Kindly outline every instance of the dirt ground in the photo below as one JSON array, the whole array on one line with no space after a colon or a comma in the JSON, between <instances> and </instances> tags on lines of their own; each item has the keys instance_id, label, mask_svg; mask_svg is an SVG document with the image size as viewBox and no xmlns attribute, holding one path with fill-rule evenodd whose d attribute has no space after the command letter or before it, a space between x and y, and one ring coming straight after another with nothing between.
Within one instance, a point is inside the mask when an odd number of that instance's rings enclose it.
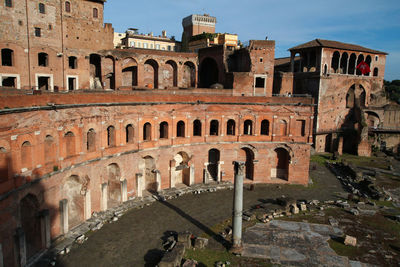
<instances>
[{"instance_id":1,"label":"dirt ground","mask_svg":"<svg viewBox=\"0 0 400 267\"><path fill-rule=\"evenodd\" d=\"M153 266L158 263L162 254L162 238L171 231L179 232L189 231L196 235L205 233L211 236L218 234L212 231L211 227L231 217L233 198L233 190L225 190L212 193L205 193L198 195L185 195L179 198L170 200L166 202L156 202L146 208L131 210L114 223L106 224L101 230L88 234L89 238L83 245L75 245L68 254L58 258L56 266ZM338 192L344 192L341 185L334 175L324 167L319 165L311 174L313 184L307 187L296 185L256 185L252 192L247 185L244 194L244 210L248 209L252 206L264 203L270 199L274 199L283 195L302 200L335 200Z\"/></svg>"}]
</instances>

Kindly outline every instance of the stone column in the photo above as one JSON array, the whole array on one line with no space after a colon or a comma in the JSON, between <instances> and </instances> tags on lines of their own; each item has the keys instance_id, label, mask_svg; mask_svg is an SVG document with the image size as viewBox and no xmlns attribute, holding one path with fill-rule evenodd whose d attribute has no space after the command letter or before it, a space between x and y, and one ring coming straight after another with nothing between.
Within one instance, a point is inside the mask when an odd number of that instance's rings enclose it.
<instances>
[{"instance_id":1,"label":"stone column","mask_svg":"<svg viewBox=\"0 0 400 267\"><path fill-rule=\"evenodd\" d=\"M242 235L242 222L243 200L243 186L244 172L245 162L239 161L233 161L235 171L234 169L235 174L234 181L234 201L233 220L232 218L233 224L232 252L236 253L241 253L242 243L241 239Z\"/></svg>"},{"instance_id":2,"label":"stone column","mask_svg":"<svg viewBox=\"0 0 400 267\"><path fill-rule=\"evenodd\" d=\"M122 198L122 202L126 202L128 200L127 193L127 181L125 178L121 183L121 190Z\"/></svg>"},{"instance_id":3,"label":"stone column","mask_svg":"<svg viewBox=\"0 0 400 267\"><path fill-rule=\"evenodd\" d=\"M49 248L51 244L50 231L50 218L49 211L47 208L46 210L42 210L40 213L41 229L42 243L42 247L47 249Z\"/></svg>"},{"instance_id":4,"label":"stone column","mask_svg":"<svg viewBox=\"0 0 400 267\"><path fill-rule=\"evenodd\" d=\"M204 173L203 182L204 184L208 184L210 179L210 175L208 171L208 167L209 163L207 162L205 163L204 164Z\"/></svg>"},{"instance_id":5,"label":"stone column","mask_svg":"<svg viewBox=\"0 0 400 267\"><path fill-rule=\"evenodd\" d=\"M343 136L341 136L339 137L338 146L338 151L339 155L342 155L343 153Z\"/></svg>"},{"instance_id":6,"label":"stone column","mask_svg":"<svg viewBox=\"0 0 400 267\"><path fill-rule=\"evenodd\" d=\"M18 250L17 252L18 254L19 266L24 267L22 266L26 266L26 245L25 234L22 228L21 229L20 227L16 229L16 233L15 238L17 245Z\"/></svg>"},{"instance_id":7,"label":"stone column","mask_svg":"<svg viewBox=\"0 0 400 267\"><path fill-rule=\"evenodd\" d=\"M218 163L217 170L217 181L220 182L221 182L222 178L221 175L221 168L224 163L223 161L219 161Z\"/></svg>"},{"instance_id":8,"label":"stone column","mask_svg":"<svg viewBox=\"0 0 400 267\"><path fill-rule=\"evenodd\" d=\"M0 242L0 267L4 267L3 258L2 245Z\"/></svg>"},{"instance_id":9,"label":"stone column","mask_svg":"<svg viewBox=\"0 0 400 267\"><path fill-rule=\"evenodd\" d=\"M62 233L65 234L67 233L69 228L68 221L68 200L66 199L64 199L60 201L60 211L61 219L60 217Z\"/></svg>"},{"instance_id":10,"label":"stone column","mask_svg":"<svg viewBox=\"0 0 400 267\"><path fill-rule=\"evenodd\" d=\"M159 170L154 170L154 171L156 174L157 190L156 188L157 192L159 192L161 191L161 174Z\"/></svg>"},{"instance_id":11,"label":"stone column","mask_svg":"<svg viewBox=\"0 0 400 267\"><path fill-rule=\"evenodd\" d=\"M91 194L90 190L87 190L85 195L84 198L85 199L84 214L85 220L88 220L91 216Z\"/></svg>"},{"instance_id":12,"label":"stone column","mask_svg":"<svg viewBox=\"0 0 400 267\"><path fill-rule=\"evenodd\" d=\"M143 175L140 173L136 173L136 179L137 197L142 197L143 189L142 183Z\"/></svg>"},{"instance_id":13,"label":"stone column","mask_svg":"<svg viewBox=\"0 0 400 267\"><path fill-rule=\"evenodd\" d=\"M103 183L102 185L101 183L101 190L102 194L101 203L102 211L103 211L107 210L108 206L107 208L108 196L108 185L107 183Z\"/></svg>"},{"instance_id":14,"label":"stone column","mask_svg":"<svg viewBox=\"0 0 400 267\"><path fill-rule=\"evenodd\" d=\"M194 184L195 182L195 169L193 165L191 165L190 168L190 177L189 184L190 186Z\"/></svg>"}]
</instances>

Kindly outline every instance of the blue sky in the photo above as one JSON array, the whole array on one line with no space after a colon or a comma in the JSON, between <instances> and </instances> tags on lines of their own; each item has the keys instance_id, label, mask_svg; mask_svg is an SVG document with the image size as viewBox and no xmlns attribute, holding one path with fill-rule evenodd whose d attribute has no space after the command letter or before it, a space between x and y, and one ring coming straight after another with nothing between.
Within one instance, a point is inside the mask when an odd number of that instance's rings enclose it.
<instances>
[{"instance_id":1,"label":"blue sky","mask_svg":"<svg viewBox=\"0 0 400 267\"><path fill-rule=\"evenodd\" d=\"M251 39L264 39L267 35L269 40L276 40L276 46L275 57L282 57L289 56L288 48L318 38L357 44L373 49L389 53L386 64L385 76L386 80L400 79L400 0L338 0L334 1L318 0L216 0L150 0L144 1L122 0L108 0L105 5L105 12L104 21L112 23L116 32L122 32L131 27L138 28L141 33L147 33L152 32L156 35L160 35L162 30L166 30L168 36L176 36L177 41L181 39L182 29L181 23L183 18L191 14L209 14L217 18L216 32L238 33L240 41L245 42Z\"/></svg>"}]
</instances>

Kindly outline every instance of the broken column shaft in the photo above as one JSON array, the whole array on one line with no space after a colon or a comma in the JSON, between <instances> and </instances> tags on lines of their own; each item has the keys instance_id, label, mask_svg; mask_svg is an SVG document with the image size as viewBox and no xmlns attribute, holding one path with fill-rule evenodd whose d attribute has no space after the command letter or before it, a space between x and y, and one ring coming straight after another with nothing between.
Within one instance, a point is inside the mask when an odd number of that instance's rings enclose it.
<instances>
[{"instance_id":1,"label":"broken column shaft","mask_svg":"<svg viewBox=\"0 0 400 267\"><path fill-rule=\"evenodd\" d=\"M233 219L233 245L232 249L237 252L239 252L241 248L242 244L241 240L242 234L242 222L243 200L243 188L244 170L245 162L235 161L233 162L235 171L234 184L234 196Z\"/></svg>"}]
</instances>

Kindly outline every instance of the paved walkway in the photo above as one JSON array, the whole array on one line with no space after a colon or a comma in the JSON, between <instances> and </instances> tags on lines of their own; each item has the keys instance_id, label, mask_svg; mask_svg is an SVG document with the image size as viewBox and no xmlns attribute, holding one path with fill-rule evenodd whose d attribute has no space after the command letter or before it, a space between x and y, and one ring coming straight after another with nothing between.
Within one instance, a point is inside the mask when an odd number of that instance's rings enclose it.
<instances>
[{"instance_id":1,"label":"paved walkway","mask_svg":"<svg viewBox=\"0 0 400 267\"><path fill-rule=\"evenodd\" d=\"M187 230L197 235L205 232L211 235L216 234L209 228L231 217L233 197L233 190L226 189L215 192L205 192L201 194L186 194L174 199L153 202L149 207L142 203L143 208L137 209L133 208L128 211L115 222L105 224L101 229L90 234L87 241L80 245L74 245L69 253L60 257L57 262L57 266L153 266L159 261L162 251L162 237L170 231L182 232ZM244 189L244 208L247 209L254 205L260 204L283 195L298 199L310 200L314 199L325 200L335 199L335 192L343 192L341 185L335 177L324 167L318 166L317 170L313 172L314 185L308 188L301 186L256 185L253 191Z\"/></svg>"}]
</instances>

